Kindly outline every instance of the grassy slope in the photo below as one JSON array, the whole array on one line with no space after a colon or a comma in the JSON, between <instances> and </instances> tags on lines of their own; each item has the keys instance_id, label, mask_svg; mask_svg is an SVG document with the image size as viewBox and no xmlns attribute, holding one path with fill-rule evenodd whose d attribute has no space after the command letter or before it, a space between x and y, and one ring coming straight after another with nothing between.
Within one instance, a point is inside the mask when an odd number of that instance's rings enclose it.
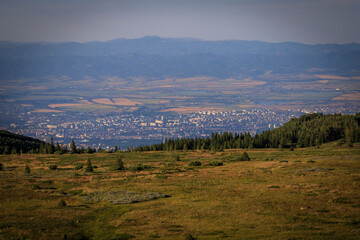
<instances>
[{"instance_id":1,"label":"grassy slope","mask_svg":"<svg viewBox=\"0 0 360 240\"><path fill-rule=\"evenodd\" d=\"M189 233L201 239L351 239L360 239L360 145L350 148L332 143L318 148L295 149L295 151L266 149L247 150L252 160L248 162L231 162L242 150L234 150L213 154L209 152L166 152L126 153L124 162L126 167L141 163L153 166L149 170L138 172L127 171L117 172L111 171L110 167L116 158L116 154L72 155L53 156L47 155L0 156L0 162L4 164L4 170L0 172L0 207L1 211L0 226L0 239L61 239L65 233L69 237L87 236L93 239L111 239L116 237L126 239L126 234L134 236L134 239L185 239L185 234ZM82 201L81 194L98 190L121 190L141 192L155 191L170 195L172 197L134 204L118 205ZM73 166L80 162L85 163L88 156L96 167L95 173L86 173L82 170L74 170ZM224 160L224 166L216 167L204 166L212 160ZM190 160L198 160L203 163L203 167L187 167ZM24 174L24 167L26 163L31 167L31 175ZM48 169L49 164L57 164L60 169L53 171ZM66 201L67 207L57 207L61 198ZM179 155L181 161L173 161L173 154ZM315 168L320 171L306 171Z\"/></svg>"}]
</instances>

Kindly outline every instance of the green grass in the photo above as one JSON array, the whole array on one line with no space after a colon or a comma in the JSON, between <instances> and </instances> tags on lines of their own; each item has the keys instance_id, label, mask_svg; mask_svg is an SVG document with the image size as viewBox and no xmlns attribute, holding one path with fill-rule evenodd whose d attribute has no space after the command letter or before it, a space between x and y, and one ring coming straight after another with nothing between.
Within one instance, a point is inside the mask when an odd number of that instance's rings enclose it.
<instances>
[{"instance_id":1,"label":"green grass","mask_svg":"<svg viewBox=\"0 0 360 240\"><path fill-rule=\"evenodd\" d=\"M0 172L0 206L2 217L0 221L0 239L62 239L66 233L67 238L79 239L83 238L96 239L184 239L189 234L200 239L359 239L360 193L360 149L358 144L351 148L330 143L317 148L294 149L295 151L271 149L246 149L251 159L250 161L231 161L235 157L241 155L244 150L230 150L220 153L194 151L123 153L126 171L114 171L110 169L118 155L104 153L76 155L65 154L57 156L45 155L0 155L0 162L4 164L4 170ZM166 198L132 204L116 205L110 203L85 201L82 196L94 191L160 192L171 196ZM85 164L88 157L96 168L93 173L87 173L82 169L74 170L76 164ZM132 167L139 164L151 166L141 171L132 171ZM193 161L200 161L203 166L195 167L187 166ZM24 168L27 163L31 169L30 175L24 174ZM50 164L55 164L59 167L56 171L47 169ZM210 166L213 161L223 162L223 166ZM66 206L62 207L57 206L62 198L66 202ZM174 156L179 156L181 161L174 161Z\"/></svg>"}]
</instances>

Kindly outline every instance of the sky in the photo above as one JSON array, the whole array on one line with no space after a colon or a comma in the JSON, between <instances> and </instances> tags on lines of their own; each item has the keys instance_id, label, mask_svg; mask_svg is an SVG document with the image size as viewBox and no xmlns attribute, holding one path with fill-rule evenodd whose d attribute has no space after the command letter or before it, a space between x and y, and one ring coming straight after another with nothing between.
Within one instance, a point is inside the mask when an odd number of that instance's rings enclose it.
<instances>
[{"instance_id":1,"label":"sky","mask_svg":"<svg viewBox=\"0 0 360 240\"><path fill-rule=\"evenodd\" d=\"M310 44L325 43L360 43L360 0L195 0L33 0L0 0L0 41L32 42L37 41L59 42L72 41L80 42L97 41L106 41L118 38L140 38L146 36L154 36L174 38L195 38L214 41L219 40L256 40L270 42L283 42L290 41Z\"/></svg>"}]
</instances>

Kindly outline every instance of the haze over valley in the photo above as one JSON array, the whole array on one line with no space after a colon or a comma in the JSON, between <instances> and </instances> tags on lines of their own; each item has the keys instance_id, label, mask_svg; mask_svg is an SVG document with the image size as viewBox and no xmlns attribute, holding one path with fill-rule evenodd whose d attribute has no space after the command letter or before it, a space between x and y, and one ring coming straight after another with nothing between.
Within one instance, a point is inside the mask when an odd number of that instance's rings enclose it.
<instances>
[{"instance_id":1,"label":"haze over valley","mask_svg":"<svg viewBox=\"0 0 360 240\"><path fill-rule=\"evenodd\" d=\"M249 132L253 134L277 127L294 117L310 112L337 113L355 113L359 111L360 91L360 44L335 44L309 45L297 43L270 43L255 41L205 41L194 39L177 39L154 37L146 37L139 39L118 39L106 42L70 43L22 43L0 42L0 94L1 114L0 128L49 141L51 137L64 144L69 144L72 138L81 144L95 147L132 146L160 142L167 138L207 136L214 132Z\"/></svg>"}]
</instances>

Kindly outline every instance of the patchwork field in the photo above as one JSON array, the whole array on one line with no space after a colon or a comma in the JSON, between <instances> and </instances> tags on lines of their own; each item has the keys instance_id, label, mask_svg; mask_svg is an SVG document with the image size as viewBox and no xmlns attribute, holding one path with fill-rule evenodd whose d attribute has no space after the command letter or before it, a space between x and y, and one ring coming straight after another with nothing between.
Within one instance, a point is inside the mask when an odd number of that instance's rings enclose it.
<instances>
[{"instance_id":1,"label":"patchwork field","mask_svg":"<svg viewBox=\"0 0 360 240\"><path fill-rule=\"evenodd\" d=\"M360 144L353 147L340 146L336 142L316 148L298 149L294 151L271 149L241 149L215 153L206 151L151 152L137 153L121 153L126 169L118 172L112 168L119 154L109 154L103 153L75 155L0 155L0 161L3 165L3 169L0 173L0 239L190 239L191 236L198 239L360 239ZM236 161L244 150L248 152L251 161ZM84 172L87 159L91 160L95 172ZM115 204L133 199L136 203ZM195 160L201 162L202 166L192 166ZM24 173L26 163L30 168L30 173ZM57 170L50 170L49 165L57 165Z\"/></svg>"}]
</instances>

